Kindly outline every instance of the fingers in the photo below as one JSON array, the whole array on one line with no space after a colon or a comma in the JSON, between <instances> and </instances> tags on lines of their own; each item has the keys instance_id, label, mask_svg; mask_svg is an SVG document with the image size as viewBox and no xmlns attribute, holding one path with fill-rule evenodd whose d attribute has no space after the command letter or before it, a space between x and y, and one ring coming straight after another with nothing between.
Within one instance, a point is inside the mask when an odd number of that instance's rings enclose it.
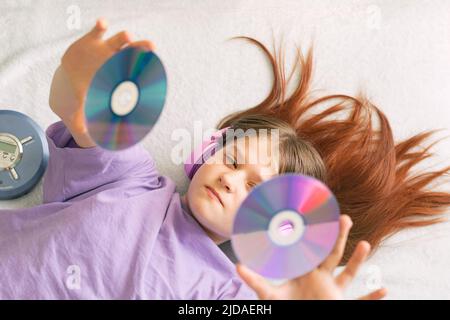
<instances>
[{"instance_id":1,"label":"fingers","mask_svg":"<svg viewBox=\"0 0 450 320\"><path fill-rule=\"evenodd\" d=\"M347 240L350 228L352 227L352 221L348 215L342 215L340 218L340 229L338 237L335 246L330 254L324 261L320 266L320 268L327 270L331 272L337 267L342 258Z\"/></svg>"},{"instance_id":2,"label":"fingers","mask_svg":"<svg viewBox=\"0 0 450 320\"><path fill-rule=\"evenodd\" d=\"M366 259L369 254L370 250L370 244L366 241L359 242L347 264L344 270L336 277L336 281L337 285L343 289L353 280L357 273L360 267Z\"/></svg>"},{"instance_id":3,"label":"fingers","mask_svg":"<svg viewBox=\"0 0 450 320\"><path fill-rule=\"evenodd\" d=\"M387 292L388 291L384 288L380 288L382 289L379 289L370 293L370 294L360 297L359 300L377 300L381 299L386 296Z\"/></svg>"},{"instance_id":4,"label":"fingers","mask_svg":"<svg viewBox=\"0 0 450 320\"><path fill-rule=\"evenodd\" d=\"M237 271L240 276L247 284L251 288L255 291L260 299L264 299L268 297L271 289L271 285L267 282L265 278L246 267L238 263L237 267Z\"/></svg>"},{"instance_id":5,"label":"fingers","mask_svg":"<svg viewBox=\"0 0 450 320\"><path fill-rule=\"evenodd\" d=\"M131 35L128 31L123 31L116 34L107 40L106 41L107 44L114 50L119 50L125 45L131 42Z\"/></svg>"},{"instance_id":6,"label":"fingers","mask_svg":"<svg viewBox=\"0 0 450 320\"><path fill-rule=\"evenodd\" d=\"M145 49L150 51L154 51L156 48L154 44L151 41L147 40L142 40L140 41L136 41L129 44L129 46L136 47L141 47Z\"/></svg>"},{"instance_id":7,"label":"fingers","mask_svg":"<svg viewBox=\"0 0 450 320\"><path fill-rule=\"evenodd\" d=\"M105 33L107 29L108 25L106 20L102 18L101 18L96 21L96 24L89 34L94 37L98 38L102 38Z\"/></svg>"},{"instance_id":8,"label":"fingers","mask_svg":"<svg viewBox=\"0 0 450 320\"><path fill-rule=\"evenodd\" d=\"M144 40L132 42L132 37L130 33L126 31L123 31L116 34L110 38L105 41L113 50L118 50L122 49L125 45L129 45L135 47L141 47L147 50L151 51L155 51L155 46L152 42L148 40ZM107 21L105 19L101 18L96 21L96 24L92 30L87 35L95 37L101 39L104 35L108 27Z\"/></svg>"}]
</instances>

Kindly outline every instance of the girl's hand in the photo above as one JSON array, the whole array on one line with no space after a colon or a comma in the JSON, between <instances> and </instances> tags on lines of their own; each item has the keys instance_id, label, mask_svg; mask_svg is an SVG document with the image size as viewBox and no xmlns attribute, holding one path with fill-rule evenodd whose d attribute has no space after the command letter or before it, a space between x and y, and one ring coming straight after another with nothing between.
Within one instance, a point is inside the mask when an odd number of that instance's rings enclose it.
<instances>
[{"instance_id":1,"label":"girl's hand","mask_svg":"<svg viewBox=\"0 0 450 320\"><path fill-rule=\"evenodd\" d=\"M84 118L84 109L86 96L89 88L89 85L97 70L113 55L125 47L130 46L142 47L148 50L156 49L152 42L145 40L132 42L132 36L126 31L120 32L108 39L104 40L103 37L107 29L107 24L105 20L99 19L93 29L70 46L62 57L61 64L55 73L52 83L49 102L51 108L63 121L71 132L77 143L81 146L87 147L95 145L88 135Z\"/></svg>"},{"instance_id":2,"label":"girl's hand","mask_svg":"<svg viewBox=\"0 0 450 320\"><path fill-rule=\"evenodd\" d=\"M264 300L275 299L300 299L304 300L321 299L343 299L343 293L346 288L354 278L358 270L369 254L370 246L368 242L362 241L358 244L356 248L343 271L337 277L333 276L333 272L342 258L349 231L352 225L350 217L346 215L340 216L340 232L335 246L333 250L323 263L314 270L307 274L288 281L278 286L270 284L265 278L242 265L238 264L237 269L238 273L241 277L257 294L259 298ZM387 293L386 289L382 288L359 298L365 300L380 299L384 297Z\"/></svg>"}]
</instances>

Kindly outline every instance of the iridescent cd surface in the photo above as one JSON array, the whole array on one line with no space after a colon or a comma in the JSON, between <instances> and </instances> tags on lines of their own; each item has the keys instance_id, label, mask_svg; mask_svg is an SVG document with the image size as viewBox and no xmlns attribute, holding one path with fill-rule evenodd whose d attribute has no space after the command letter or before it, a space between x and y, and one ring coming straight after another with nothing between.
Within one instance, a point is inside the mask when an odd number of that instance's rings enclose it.
<instances>
[{"instance_id":1,"label":"iridescent cd surface","mask_svg":"<svg viewBox=\"0 0 450 320\"><path fill-rule=\"evenodd\" d=\"M86 101L85 114L88 130L91 137L99 146L111 150L119 150L127 148L142 140L151 130L157 121L162 111L165 102L167 90L167 79L165 70L159 58L154 52L135 47L129 47L120 51L105 62L95 75L90 85Z\"/></svg>"},{"instance_id":2,"label":"iridescent cd surface","mask_svg":"<svg viewBox=\"0 0 450 320\"><path fill-rule=\"evenodd\" d=\"M233 232L231 240L233 249L239 261L254 271L266 277L274 279L291 279L307 273L314 269L329 255L335 244L339 230L339 220L340 212L338 202L327 186L320 181L308 176L293 174L285 174L266 181L254 188L242 204L238 211L234 221Z\"/></svg>"}]
</instances>

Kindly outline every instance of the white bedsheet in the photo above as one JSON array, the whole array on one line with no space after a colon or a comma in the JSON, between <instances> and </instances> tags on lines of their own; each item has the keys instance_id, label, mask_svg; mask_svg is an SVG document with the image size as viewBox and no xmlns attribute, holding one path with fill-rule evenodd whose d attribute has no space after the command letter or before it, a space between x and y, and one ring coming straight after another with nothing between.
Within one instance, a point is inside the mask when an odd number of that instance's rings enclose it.
<instances>
[{"instance_id":1,"label":"white bedsheet","mask_svg":"<svg viewBox=\"0 0 450 320\"><path fill-rule=\"evenodd\" d=\"M448 135L450 126L450 1L355 1L233 0L221 1L167 0L103 1L1 0L0 5L0 109L12 109L28 114L44 128L58 119L48 108L48 93L52 75L64 50L72 41L91 28L97 17L107 17L111 26L108 35L126 28L138 37L152 39L168 72L169 86L167 101L163 114L152 132L142 143L154 154L162 174L169 175L177 182L180 192L184 192L188 184L181 166L172 163L168 146L175 146L178 142L170 139L174 129L184 128L192 132L196 121L203 120L203 129L212 128L221 117L233 111L253 106L266 96L271 84L270 69L261 52L255 47L241 41L226 41L230 36L249 35L272 47L272 29L276 39L280 40L283 34L287 53L287 63L291 65L296 43L306 48L314 38L316 68L314 85L324 92L354 94L362 86L368 95L390 118L395 136L399 139L425 129L446 128L438 137ZM353 297L381 284L390 289L387 299L450 298L450 222L430 227L402 232L387 240L382 247L368 262L349 291L348 296ZM19 208L41 203L42 190L40 185L28 195L13 201L0 201L0 208ZM449 139L438 144L433 150L438 155L428 164L448 165L450 143ZM80 19L79 30L76 19L78 12Z\"/></svg>"}]
</instances>

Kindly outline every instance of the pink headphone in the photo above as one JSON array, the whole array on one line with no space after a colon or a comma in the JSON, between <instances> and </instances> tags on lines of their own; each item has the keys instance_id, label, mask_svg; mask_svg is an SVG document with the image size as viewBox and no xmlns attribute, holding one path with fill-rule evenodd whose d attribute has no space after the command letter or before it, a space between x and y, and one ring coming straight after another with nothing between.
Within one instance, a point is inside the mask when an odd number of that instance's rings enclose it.
<instances>
[{"instance_id":1,"label":"pink headphone","mask_svg":"<svg viewBox=\"0 0 450 320\"><path fill-rule=\"evenodd\" d=\"M184 167L185 172L189 179L193 179L192 178L203 163L211 156L216 152L215 148L223 139L227 130L231 127L226 127L216 132L211 136L209 140L205 140L201 145L192 152L185 162Z\"/></svg>"}]
</instances>

